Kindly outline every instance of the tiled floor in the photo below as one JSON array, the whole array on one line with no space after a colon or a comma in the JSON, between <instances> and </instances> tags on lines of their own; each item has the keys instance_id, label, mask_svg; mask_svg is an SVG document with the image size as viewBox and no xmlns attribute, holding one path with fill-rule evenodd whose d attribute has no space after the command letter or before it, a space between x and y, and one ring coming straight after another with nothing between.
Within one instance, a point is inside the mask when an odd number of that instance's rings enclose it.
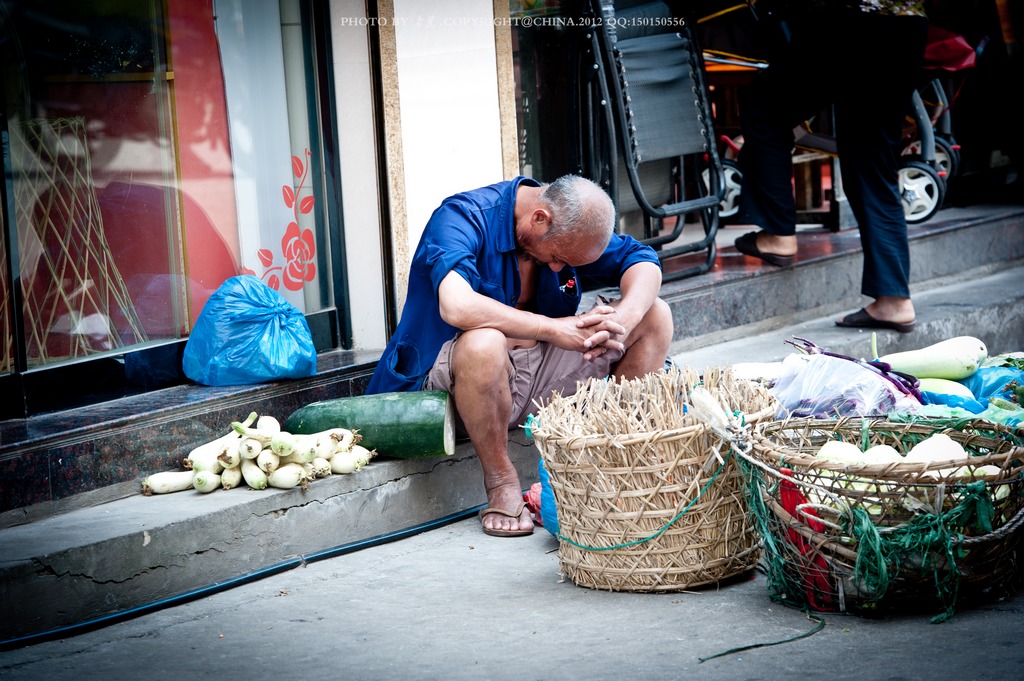
<instances>
[{"instance_id":1,"label":"tiled floor","mask_svg":"<svg viewBox=\"0 0 1024 681\"><path fill-rule=\"evenodd\" d=\"M713 267L704 274L668 282L665 286L676 292L705 287L778 269L755 258L738 253L733 245L736 239L748 231L755 230L757 226L724 224L719 227L715 240L717 252ZM798 227L799 250L794 266L835 255L854 253L861 249L859 232L856 226L833 231L820 224L803 224ZM940 210L931 220L908 227L909 239L915 239L946 230L962 227L965 223L992 210L990 204ZM667 275L696 265L706 260L705 251L666 259L662 264ZM703 235L699 225L687 225L678 243L698 240Z\"/></svg>"}]
</instances>

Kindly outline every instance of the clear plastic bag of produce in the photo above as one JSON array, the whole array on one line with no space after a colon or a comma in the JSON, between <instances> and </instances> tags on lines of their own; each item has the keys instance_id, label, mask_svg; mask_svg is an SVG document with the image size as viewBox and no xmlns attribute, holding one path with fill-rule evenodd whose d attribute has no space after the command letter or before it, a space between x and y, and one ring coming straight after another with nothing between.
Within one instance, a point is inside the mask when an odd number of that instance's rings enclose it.
<instances>
[{"instance_id":1,"label":"clear plastic bag of produce","mask_svg":"<svg viewBox=\"0 0 1024 681\"><path fill-rule=\"evenodd\" d=\"M783 360L780 374L770 391L780 404L779 419L788 416L808 418L836 418L842 416L883 416L895 411L914 413L922 406L919 400L901 390L894 383L877 372L852 361L824 354L790 354Z\"/></svg>"},{"instance_id":2,"label":"clear plastic bag of produce","mask_svg":"<svg viewBox=\"0 0 1024 681\"><path fill-rule=\"evenodd\" d=\"M978 416L994 422L1005 424L1009 426L1016 426L1024 424L1024 407L1019 407L1011 403L1003 406L993 403L988 406L988 408Z\"/></svg>"},{"instance_id":3,"label":"clear plastic bag of produce","mask_svg":"<svg viewBox=\"0 0 1024 681\"><path fill-rule=\"evenodd\" d=\"M182 363L184 373L195 382L211 386L243 385L313 376L316 372L316 354L309 327L302 313L279 293L252 275L241 275L226 280L205 303L185 347Z\"/></svg>"}]
</instances>

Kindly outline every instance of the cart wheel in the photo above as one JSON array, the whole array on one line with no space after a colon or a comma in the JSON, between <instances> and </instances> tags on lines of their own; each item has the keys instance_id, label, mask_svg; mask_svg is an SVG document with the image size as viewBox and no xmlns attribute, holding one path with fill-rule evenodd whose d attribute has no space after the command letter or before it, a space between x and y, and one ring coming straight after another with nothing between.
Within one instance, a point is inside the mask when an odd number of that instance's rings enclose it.
<instances>
[{"instance_id":1,"label":"cart wheel","mask_svg":"<svg viewBox=\"0 0 1024 681\"><path fill-rule=\"evenodd\" d=\"M943 138L935 136L935 151L934 152L937 170L944 175L947 182L952 178L956 177L959 171L959 154L952 143ZM922 160L922 145L921 140L915 139L902 149L901 154L906 160Z\"/></svg>"},{"instance_id":2,"label":"cart wheel","mask_svg":"<svg viewBox=\"0 0 1024 681\"><path fill-rule=\"evenodd\" d=\"M724 187L724 194L719 209L719 217L725 219L736 215L739 210L739 203L742 180L742 172L737 162L729 159L722 159L722 180ZM705 169L702 174L705 190L710 192L710 169Z\"/></svg>"},{"instance_id":3,"label":"cart wheel","mask_svg":"<svg viewBox=\"0 0 1024 681\"><path fill-rule=\"evenodd\" d=\"M936 170L929 164L918 160L904 160L899 171L899 187L907 223L915 224L927 221L940 209L945 196L945 183Z\"/></svg>"}]
</instances>

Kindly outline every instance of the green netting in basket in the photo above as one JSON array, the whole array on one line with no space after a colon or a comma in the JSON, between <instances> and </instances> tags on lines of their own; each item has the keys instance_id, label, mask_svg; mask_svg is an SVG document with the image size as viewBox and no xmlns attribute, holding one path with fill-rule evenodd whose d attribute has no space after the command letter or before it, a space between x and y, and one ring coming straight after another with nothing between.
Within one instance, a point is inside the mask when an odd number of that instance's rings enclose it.
<instances>
[{"instance_id":1,"label":"green netting in basket","mask_svg":"<svg viewBox=\"0 0 1024 681\"><path fill-rule=\"evenodd\" d=\"M796 420L759 423L750 455L743 457L748 506L764 541L763 561L774 598L799 606L828 611L871 611L925 607L939 610L938 620L948 618L965 595L999 591L1017 577L1016 565L1024 516L1024 447L1024 431L977 420L955 424L921 422L905 423L868 419ZM862 445L889 444L903 453L925 438L942 431L960 443L970 455L961 461L843 464L815 458L816 451L831 438ZM985 465L988 474L976 479L957 469L976 471Z\"/></svg>"}]
</instances>

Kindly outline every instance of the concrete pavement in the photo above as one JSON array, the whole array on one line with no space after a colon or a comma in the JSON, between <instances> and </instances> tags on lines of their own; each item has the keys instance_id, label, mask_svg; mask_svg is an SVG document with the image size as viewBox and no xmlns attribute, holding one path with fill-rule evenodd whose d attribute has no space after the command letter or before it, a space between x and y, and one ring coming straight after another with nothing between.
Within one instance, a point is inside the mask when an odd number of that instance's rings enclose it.
<instances>
[{"instance_id":1,"label":"concrete pavement","mask_svg":"<svg viewBox=\"0 0 1024 681\"><path fill-rule=\"evenodd\" d=\"M1024 595L961 610L947 622L933 625L925 614L876 620L850 615L825 614L821 630L800 639L818 626L801 611L768 600L764 577L756 572L721 587L682 593L654 594L594 591L560 578L556 540L543 528L528 538L501 539L484 536L473 516L406 538L296 566L238 586L71 637L0 653L0 677L13 681L215 679L224 681L293 678L365 680L433 679L478 681L672 679L939 679L1004 680L1019 678L1024 665ZM736 647L793 640L713 657Z\"/></svg>"},{"instance_id":2,"label":"concrete pavement","mask_svg":"<svg viewBox=\"0 0 1024 681\"><path fill-rule=\"evenodd\" d=\"M336 476L316 481L307 492L276 490L243 490L207 495L185 493L156 497L131 496L115 501L0 531L1 642L37 635L144 608L149 604L241 580L250 572L284 570L338 546L356 546L370 539L433 523L483 503L479 465L471 449L463 443L454 456L438 460L378 460L355 476ZM1024 309L1021 305L1024 268L1015 267L920 293L921 325L909 340L891 333L879 340L895 351L904 342L924 343L966 333L986 333L993 353L1019 349L1024 333ZM870 333L836 329L829 317L695 348L675 349L676 360L693 368L780 359L792 349L782 341L794 335L806 336L831 351L858 356L868 355ZM520 433L514 433L509 447L525 487L537 480L537 449ZM449 597L455 600L472 575L460 575L461 561L437 564L427 575L444 574L454 583ZM513 548L477 536L471 541L506 552ZM524 559L517 553L502 558L511 565Z\"/></svg>"}]
</instances>

